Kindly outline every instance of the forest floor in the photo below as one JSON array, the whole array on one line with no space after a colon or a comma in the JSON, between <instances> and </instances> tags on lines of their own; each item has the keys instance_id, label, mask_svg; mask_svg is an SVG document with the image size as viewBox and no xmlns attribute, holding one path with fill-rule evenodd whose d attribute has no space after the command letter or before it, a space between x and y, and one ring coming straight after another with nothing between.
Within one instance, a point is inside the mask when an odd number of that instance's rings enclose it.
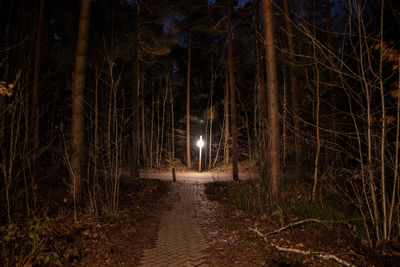
<instances>
[{"instance_id":1,"label":"forest floor","mask_svg":"<svg viewBox=\"0 0 400 267\"><path fill-rule=\"evenodd\" d=\"M169 212L174 203L178 201L179 197L175 191L170 189L171 185L180 187L184 184L152 180L141 180L141 193L129 192L126 187L121 194L120 212L106 216L100 220L95 220L91 217L81 219L81 223L75 224L72 220L53 231L51 247L53 252L60 257L53 262L53 266L140 266L146 251L156 246L157 240L157 235L163 215ZM208 199L215 197L212 192L212 184L196 183L191 182L198 194L196 203L195 219L208 246L205 252L209 255L205 264L200 266L282 266L279 260L275 260L270 249L266 248L264 241L248 230L247 226L251 225L251 220L238 211L232 212L229 207L217 201ZM196 266L189 263L181 266ZM210 195L205 195L208 190Z\"/></svg>"},{"instance_id":2,"label":"forest floor","mask_svg":"<svg viewBox=\"0 0 400 267\"><path fill-rule=\"evenodd\" d=\"M47 233L46 242L42 249L42 255L56 255L54 260L45 259L45 266L139 266L144 249L154 246L161 216L164 212L170 208L175 199L169 195L170 183L156 180L139 180L132 183L121 186L119 207L119 211L114 213L105 213L98 216L92 216L88 215L81 217L77 223L71 218L60 217L56 220L52 220L50 225L42 230Z\"/></svg>"},{"instance_id":3,"label":"forest floor","mask_svg":"<svg viewBox=\"0 0 400 267\"><path fill-rule=\"evenodd\" d=\"M278 251L270 243L286 248L308 251L329 253L358 266L396 266L400 257L384 256L376 256L375 252L366 250L346 225L322 224L303 224L267 235L265 240L249 228L256 228L265 233L278 229L287 224L287 217L280 214L267 215L263 214L255 215L232 202L232 187L245 185L254 181L246 181L238 183L228 182L209 183L190 181L196 193L194 211L196 224L207 244L204 252L208 259L199 265L186 264L181 266L338 266L337 262L322 259L314 255L305 256L297 253ZM97 217L88 215L80 218L78 224L69 216L51 219L49 223L43 225L40 231L41 241L39 250L36 254L36 259L31 259L34 266L140 266L147 252L158 246L160 225L181 198L176 188L182 187L180 182L174 183L169 181L149 180L140 180L121 186L119 211L115 213L104 213Z\"/></svg>"},{"instance_id":4,"label":"forest floor","mask_svg":"<svg viewBox=\"0 0 400 267\"><path fill-rule=\"evenodd\" d=\"M255 216L235 206L228 202L228 193L229 183L214 183L205 185L205 192L208 200L200 211L203 227L208 240L214 245L213 252L213 263L218 266L223 266L224 262L231 262L238 266L339 266L335 262L312 256L306 256L295 253L280 252L269 244L273 243L282 247L319 252L326 252L337 256L357 265L364 265L357 253L358 249L353 237L342 231L334 228L330 229L306 225L290 228L272 235L266 235L266 241L251 230L255 228L266 230L267 229L279 229L283 222L271 220L272 218L265 215Z\"/></svg>"}]
</instances>

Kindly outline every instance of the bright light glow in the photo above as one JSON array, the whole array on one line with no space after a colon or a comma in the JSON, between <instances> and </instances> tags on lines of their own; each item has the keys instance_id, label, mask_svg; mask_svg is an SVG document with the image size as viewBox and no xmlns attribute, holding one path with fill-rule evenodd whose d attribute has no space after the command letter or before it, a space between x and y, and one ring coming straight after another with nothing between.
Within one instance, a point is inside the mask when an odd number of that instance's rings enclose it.
<instances>
[{"instance_id":1,"label":"bright light glow","mask_svg":"<svg viewBox=\"0 0 400 267\"><path fill-rule=\"evenodd\" d=\"M197 146L201 149L203 147L204 143L203 139L202 141L202 136L200 136L200 138L197 142Z\"/></svg>"}]
</instances>

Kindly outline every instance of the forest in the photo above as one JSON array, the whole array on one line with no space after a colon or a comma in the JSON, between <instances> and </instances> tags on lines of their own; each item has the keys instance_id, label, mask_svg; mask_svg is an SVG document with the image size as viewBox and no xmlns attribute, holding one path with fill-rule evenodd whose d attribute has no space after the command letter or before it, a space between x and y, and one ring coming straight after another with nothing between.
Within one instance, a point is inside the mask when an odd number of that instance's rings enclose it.
<instances>
[{"instance_id":1,"label":"forest","mask_svg":"<svg viewBox=\"0 0 400 267\"><path fill-rule=\"evenodd\" d=\"M205 200L237 211L240 221L228 220L248 231L248 244L263 244L277 252L263 263L269 266L325 266L326 261L318 262L309 256L348 266L394 266L400 262L400 180L399 175L400 119L400 3L395 0L129 0L0 0L0 266L119 266L123 260L105 264L86 261L84 249L73 251L85 234L115 225L132 224L133 240L143 240L129 248L136 259L128 266L139 266L145 250L155 245L146 239L144 223L151 217L156 223L150 228L155 241L162 213L159 209L168 210L167 198L176 186L168 182L142 178L144 173L188 175L226 173L230 181L204 185ZM287 230L296 231L299 227L306 232L335 232L353 245L340 248L357 252L340 259L338 251L299 247L283 248L270 237ZM208 262L209 266L236 266L225 258L219 262ZM200 155L196 143L200 136L205 143ZM250 172L256 174L256 179L243 179ZM209 240L210 253L218 253ZM314 240L315 235L309 234L304 240Z\"/></svg>"}]
</instances>

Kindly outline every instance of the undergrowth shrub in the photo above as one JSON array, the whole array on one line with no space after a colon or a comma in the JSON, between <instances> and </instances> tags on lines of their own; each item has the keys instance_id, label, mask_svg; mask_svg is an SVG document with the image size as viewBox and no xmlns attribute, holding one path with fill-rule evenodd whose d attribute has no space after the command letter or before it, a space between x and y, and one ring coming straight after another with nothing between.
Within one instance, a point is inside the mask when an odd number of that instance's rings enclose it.
<instances>
[{"instance_id":1,"label":"undergrowth shrub","mask_svg":"<svg viewBox=\"0 0 400 267\"><path fill-rule=\"evenodd\" d=\"M228 190L227 197L228 202L233 205L243 210L245 210L255 215L264 213L265 209L269 206L267 201L264 197L267 193L266 187L262 186L260 182L250 181L244 181L246 182L235 183L230 185Z\"/></svg>"},{"instance_id":2,"label":"undergrowth shrub","mask_svg":"<svg viewBox=\"0 0 400 267\"><path fill-rule=\"evenodd\" d=\"M351 230L351 233L359 239L363 240L367 237L365 228L362 222L361 216L357 208L347 201L346 197L336 193L328 192L321 192L322 197L317 201L312 200L310 197L311 188L305 184L301 184L287 183L282 186L281 194L272 203L268 196L268 188L259 181L245 181L238 183L232 183L226 186L226 199L230 204L255 216L263 216L267 215L274 220L282 221L291 221L309 219L315 219L323 221L327 225L340 225Z\"/></svg>"},{"instance_id":3,"label":"undergrowth shrub","mask_svg":"<svg viewBox=\"0 0 400 267\"><path fill-rule=\"evenodd\" d=\"M53 253L38 253L44 237L41 234L42 227L50 221L49 217L43 217L45 218L29 220L27 224L21 226L14 224L0 226L1 262L0 260L1 266L24 266L31 263L42 264L48 264L56 260L58 256Z\"/></svg>"}]
</instances>

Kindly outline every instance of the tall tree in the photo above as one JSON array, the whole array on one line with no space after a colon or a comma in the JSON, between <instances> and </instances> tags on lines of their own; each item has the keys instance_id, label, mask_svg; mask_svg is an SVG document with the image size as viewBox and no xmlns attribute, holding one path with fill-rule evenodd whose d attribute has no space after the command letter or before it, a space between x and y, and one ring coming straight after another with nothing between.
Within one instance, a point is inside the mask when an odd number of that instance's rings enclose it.
<instances>
[{"instance_id":1,"label":"tall tree","mask_svg":"<svg viewBox=\"0 0 400 267\"><path fill-rule=\"evenodd\" d=\"M79 198L81 194L83 177L82 166L84 146L84 98L85 76L88 41L90 17L91 0L82 0L81 5L77 43L77 48L75 58L75 64L72 88L72 127L71 131L72 137L71 136L72 144L71 167L72 185L71 192L75 198Z\"/></svg>"},{"instance_id":2,"label":"tall tree","mask_svg":"<svg viewBox=\"0 0 400 267\"><path fill-rule=\"evenodd\" d=\"M226 68L225 79L225 87L224 108L224 118L225 122L224 133L224 165L228 165L230 161L229 142L230 135L229 128L230 130L229 115L229 77L228 68Z\"/></svg>"},{"instance_id":3,"label":"tall tree","mask_svg":"<svg viewBox=\"0 0 400 267\"><path fill-rule=\"evenodd\" d=\"M134 17L133 25L134 29L133 58L133 68L132 91L132 96L133 118L133 127L132 138L133 145L132 149L133 151L132 158L133 162L132 167L132 172L133 178L138 178L139 174L139 140L140 136L139 123L139 118L140 114L139 109L139 51L139 6L138 1L136 1L134 11L135 12Z\"/></svg>"},{"instance_id":4,"label":"tall tree","mask_svg":"<svg viewBox=\"0 0 400 267\"><path fill-rule=\"evenodd\" d=\"M270 182L271 192L273 196L277 196L280 182L280 154L279 119L279 111L278 94L277 77L275 51L272 6L272 0L262 0L263 5L265 45L266 57L267 79L268 114L268 134L269 138L268 147L269 176Z\"/></svg>"},{"instance_id":5,"label":"tall tree","mask_svg":"<svg viewBox=\"0 0 400 267\"><path fill-rule=\"evenodd\" d=\"M314 83L316 97L315 118L316 142L317 147L314 162L314 177L312 193L312 198L315 202L316 198L316 192L318 181L319 161L321 145L320 130L320 83L319 81L320 77L318 64L317 60L316 41L317 36L316 33L316 12L315 1L311 1L313 17L313 34L312 39L313 51L314 67L313 71L315 84Z\"/></svg>"},{"instance_id":6,"label":"tall tree","mask_svg":"<svg viewBox=\"0 0 400 267\"><path fill-rule=\"evenodd\" d=\"M188 53L187 74L187 93L186 98L187 96L186 103L186 144L187 164L190 169L191 167L191 159L190 138L190 77L191 57L191 35L189 32L188 37Z\"/></svg>"},{"instance_id":7,"label":"tall tree","mask_svg":"<svg viewBox=\"0 0 400 267\"><path fill-rule=\"evenodd\" d=\"M238 171L238 159L237 136L237 132L236 109L235 89L234 72L233 63L232 40L232 34L231 11L231 0L227 0L227 21L228 43L228 61L229 79L231 106L231 118L232 152L232 172L233 180L237 181L239 180Z\"/></svg>"},{"instance_id":8,"label":"tall tree","mask_svg":"<svg viewBox=\"0 0 400 267\"><path fill-rule=\"evenodd\" d=\"M144 73L142 69L142 74L141 78L142 82L141 87L141 95L142 93L141 100L141 133L142 153L142 158L143 166L145 166L145 168L148 164L147 148L146 131L146 116L145 111L144 82Z\"/></svg>"},{"instance_id":9,"label":"tall tree","mask_svg":"<svg viewBox=\"0 0 400 267\"><path fill-rule=\"evenodd\" d=\"M210 89L210 101L209 120L210 124L209 131L209 144L208 159L208 168L211 169L212 165L212 147L213 121L214 117L213 100L214 89L215 79L216 73L215 75L214 65L213 54L211 54L211 70Z\"/></svg>"},{"instance_id":10,"label":"tall tree","mask_svg":"<svg viewBox=\"0 0 400 267\"><path fill-rule=\"evenodd\" d=\"M300 141L300 137L298 133L300 132L299 108L299 104L298 99L299 99L298 92L296 75L294 71L294 67L296 62L295 55L294 38L292 26L291 13L288 4L288 0L284 0L283 3L284 7L285 17L286 32L288 44L288 51L289 67L290 85L291 97L293 109L294 139L295 152L296 166L296 178L302 178L302 174L303 170L302 165L302 145Z\"/></svg>"},{"instance_id":11,"label":"tall tree","mask_svg":"<svg viewBox=\"0 0 400 267\"><path fill-rule=\"evenodd\" d=\"M170 75L169 72L167 76L168 80L167 85L169 89L170 99L170 105L171 129L171 164L173 165L175 161L175 123L174 104L174 97L172 89L172 87L170 79Z\"/></svg>"}]
</instances>

